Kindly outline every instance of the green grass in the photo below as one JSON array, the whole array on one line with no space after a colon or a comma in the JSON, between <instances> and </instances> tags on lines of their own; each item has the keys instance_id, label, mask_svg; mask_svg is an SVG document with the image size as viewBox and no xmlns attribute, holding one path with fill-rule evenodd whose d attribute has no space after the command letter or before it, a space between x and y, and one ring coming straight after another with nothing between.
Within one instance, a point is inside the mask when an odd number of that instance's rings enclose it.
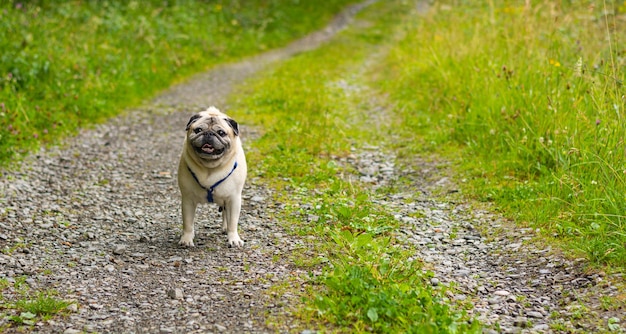
<instances>
[{"instance_id":1,"label":"green grass","mask_svg":"<svg viewBox=\"0 0 626 334\"><path fill-rule=\"evenodd\" d=\"M377 121L378 115L367 116L374 106L367 101L375 96L362 84L365 66L375 62L377 53L395 32L396 23L403 20L411 5L401 1L385 1L365 10L361 21L332 42L314 51L298 55L247 83L233 99L229 113L245 124L259 126L263 133L259 139L251 143L247 153L249 161L256 162L250 174L276 189L277 200L287 205L280 219L289 219L286 226L296 234L316 237L309 244L315 257L306 249L291 255L299 266L313 270L320 269L323 273L318 277L311 277L311 286L302 297L303 307L294 311L305 325L310 321L330 332L432 333L479 332L479 323L470 321L464 311L449 306L442 289L434 289L429 282L431 275L415 256L416 250L398 240L394 232L399 226L390 209L376 203L390 194L384 191L376 192L357 182L351 182L341 176L354 173L351 167L342 165L337 158L349 156L352 147L360 148L368 144L387 146L386 135L395 129ZM307 222L308 215L319 218Z\"/></svg>"},{"instance_id":2,"label":"green grass","mask_svg":"<svg viewBox=\"0 0 626 334\"><path fill-rule=\"evenodd\" d=\"M397 145L402 156L409 156L415 152L434 151L460 161L469 190L478 199L493 202L519 224L540 229L546 237L553 238L576 256L584 255L593 263L623 270L626 264L626 164L624 139L626 134L624 48L626 2L585 1L585 5L577 3L541 1L527 7L523 1L443 1L437 3L424 19L405 23L405 37L395 45L387 58L378 65L385 73L375 83L396 107L398 128L405 140Z\"/></svg>"},{"instance_id":3,"label":"green grass","mask_svg":"<svg viewBox=\"0 0 626 334\"><path fill-rule=\"evenodd\" d=\"M206 2L197 0L187 1L9 1L0 2L0 122L0 163L5 165L17 155L34 151L40 144L54 142L77 129L113 116L192 74L216 65L279 46L322 26L338 11L353 0L327 0L322 7L314 1L274 0L253 0L244 2L224 0Z\"/></svg>"},{"instance_id":4,"label":"green grass","mask_svg":"<svg viewBox=\"0 0 626 334\"><path fill-rule=\"evenodd\" d=\"M0 331L15 326L31 326L40 321L44 321L58 314L63 314L71 303L59 298L57 293L53 290L32 291L25 281L27 277L21 277L10 283L7 279L0 279L0 317L4 318L9 321L3 325L0 322Z\"/></svg>"}]
</instances>

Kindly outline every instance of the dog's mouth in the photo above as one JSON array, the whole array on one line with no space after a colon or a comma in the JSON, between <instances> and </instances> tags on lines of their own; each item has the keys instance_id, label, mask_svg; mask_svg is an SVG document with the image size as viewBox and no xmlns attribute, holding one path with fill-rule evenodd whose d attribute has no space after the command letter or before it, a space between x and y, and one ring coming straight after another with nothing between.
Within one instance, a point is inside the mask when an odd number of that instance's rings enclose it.
<instances>
[{"instance_id":1,"label":"dog's mouth","mask_svg":"<svg viewBox=\"0 0 626 334\"><path fill-rule=\"evenodd\" d=\"M202 151L206 153L211 154L215 151L215 149L212 145L208 144L204 144L201 148Z\"/></svg>"},{"instance_id":2,"label":"dog's mouth","mask_svg":"<svg viewBox=\"0 0 626 334\"><path fill-rule=\"evenodd\" d=\"M219 155L223 153L225 149L218 149L213 146L213 145L206 143L200 147L196 147L196 149L199 153L209 155Z\"/></svg>"}]
</instances>

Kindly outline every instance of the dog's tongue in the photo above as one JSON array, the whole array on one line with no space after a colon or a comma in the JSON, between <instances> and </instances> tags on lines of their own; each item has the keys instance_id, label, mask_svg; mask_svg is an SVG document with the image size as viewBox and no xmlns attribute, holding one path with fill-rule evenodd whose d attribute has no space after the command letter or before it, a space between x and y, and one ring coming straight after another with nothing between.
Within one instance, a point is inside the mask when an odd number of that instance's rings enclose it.
<instances>
[{"instance_id":1,"label":"dog's tongue","mask_svg":"<svg viewBox=\"0 0 626 334\"><path fill-rule=\"evenodd\" d=\"M202 151L203 151L207 153L212 153L214 151L214 147L209 144L204 144L202 147Z\"/></svg>"}]
</instances>

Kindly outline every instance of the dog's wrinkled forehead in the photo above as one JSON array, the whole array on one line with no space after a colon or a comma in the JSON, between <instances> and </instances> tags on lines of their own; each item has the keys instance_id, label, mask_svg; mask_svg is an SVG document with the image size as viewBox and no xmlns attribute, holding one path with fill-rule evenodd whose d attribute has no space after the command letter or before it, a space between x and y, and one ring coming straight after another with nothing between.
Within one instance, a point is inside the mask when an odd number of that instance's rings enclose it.
<instances>
[{"instance_id":1,"label":"dog's wrinkled forehead","mask_svg":"<svg viewBox=\"0 0 626 334\"><path fill-rule=\"evenodd\" d=\"M200 113L193 115L189 120L186 127L186 130L188 130L192 127L194 123L199 122L204 124L208 124L210 126L217 124L219 124L221 119L222 118L217 115L213 115L204 113Z\"/></svg>"},{"instance_id":2,"label":"dog's wrinkled forehead","mask_svg":"<svg viewBox=\"0 0 626 334\"><path fill-rule=\"evenodd\" d=\"M214 108L209 108L208 110L198 113L192 116L189 120L186 127L186 132L192 127L194 123L199 122L206 124L210 127L217 124L223 125L231 127L235 136L239 135L239 128L238 123L224 114L218 111Z\"/></svg>"}]
</instances>

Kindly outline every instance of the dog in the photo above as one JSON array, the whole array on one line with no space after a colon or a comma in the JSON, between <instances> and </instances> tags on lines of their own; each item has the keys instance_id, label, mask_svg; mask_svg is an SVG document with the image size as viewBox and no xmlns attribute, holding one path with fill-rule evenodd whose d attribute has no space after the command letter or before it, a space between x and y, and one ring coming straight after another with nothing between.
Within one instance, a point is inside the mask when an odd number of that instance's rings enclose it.
<instances>
[{"instance_id":1,"label":"dog","mask_svg":"<svg viewBox=\"0 0 626 334\"><path fill-rule=\"evenodd\" d=\"M186 135L179 164L178 175L178 182L182 199L182 209L183 231L179 244L185 247L193 247L195 212L198 204L207 203L216 203L222 215L222 229L227 235L227 242L230 247L241 247L245 244L238 234L238 224L242 202L242 192L247 175L247 167L245 155L240 137L239 124L234 120L214 107L209 108L190 117L186 127Z\"/></svg>"}]
</instances>

